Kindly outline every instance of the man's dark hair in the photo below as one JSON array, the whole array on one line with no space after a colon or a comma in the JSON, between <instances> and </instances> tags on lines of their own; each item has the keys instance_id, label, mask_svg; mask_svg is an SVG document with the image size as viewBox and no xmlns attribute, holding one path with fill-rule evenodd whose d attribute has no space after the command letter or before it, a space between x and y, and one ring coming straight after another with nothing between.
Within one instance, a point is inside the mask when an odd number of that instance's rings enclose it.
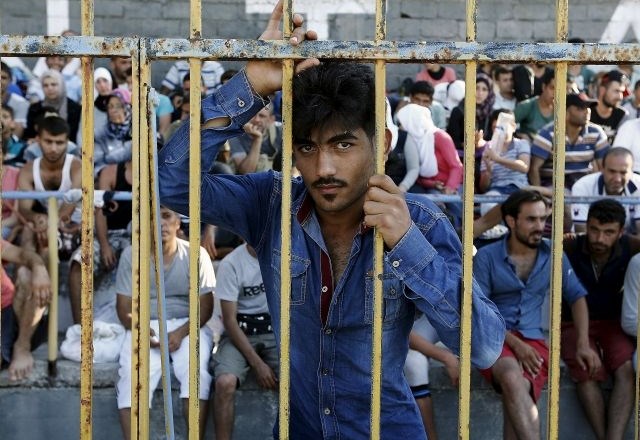
<instances>
[{"instance_id":1,"label":"man's dark hair","mask_svg":"<svg viewBox=\"0 0 640 440\"><path fill-rule=\"evenodd\" d=\"M69 127L66 121L62 118L58 116L47 116L39 120L38 127L38 134L41 134L45 131L50 134L56 136L62 134L69 134Z\"/></svg>"},{"instance_id":2,"label":"man's dark hair","mask_svg":"<svg viewBox=\"0 0 640 440\"><path fill-rule=\"evenodd\" d=\"M606 161L609 156L627 156L631 157L633 162L633 153L628 149L624 147L618 146L614 147L612 147L608 149L603 157L602 162L603 168L605 167Z\"/></svg>"},{"instance_id":3,"label":"man's dark hair","mask_svg":"<svg viewBox=\"0 0 640 440\"><path fill-rule=\"evenodd\" d=\"M589 208L587 219L587 221L592 218L596 219L601 223L617 223L623 228L626 221L626 213L625 209L621 203L610 198L605 198L592 203Z\"/></svg>"},{"instance_id":4,"label":"man's dark hair","mask_svg":"<svg viewBox=\"0 0 640 440\"><path fill-rule=\"evenodd\" d=\"M487 122L487 126L490 130L492 126L492 125L498 118L500 113L510 114L514 114L515 113L511 110L507 109L494 109L490 114Z\"/></svg>"},{"instance_id":5,"label":"man's dark hair","mask_svg":"<svg viewBox=\"0 0 640 440\"><path fill-rule=\"evenodd\" d=\"M543 197L541 193L535 190L528 190L523 189L516 191L509 196L501 206L501 211L503 220L506 224L506 217L509 216L517 218L523 204L528 203L542 202L546 205L548 204L547 200Z\"/></svg>"},{"instance_id":6,"label":"man's dark hair","mask_svg":"<svg viewBox=\"0 0 640 440\"><path fill-rule=\"evenodd\" d=\"M425 81L415 81L411 86L409 90L409 95L411 96L417 94L425 94L429 96L429 97L433 97L434 92L434 88L429 82Z\"/></svg>"},{"instance_id":7,"label":"man's dark hair","mask_svg":"<svg viewBox=\"0 0 640 440\"><path fill-rule=\"evenodd\" d=\"M541 83L546 86L548 86L555 77L555 74L553 69L546 69L541 78Z\"/></svg>"},{"instance_id":8,"label":"man's dark hair","mask_svg":"<svg viewBox=\"0 0 640 440\"><path fill-rule=\"evenodd\" d=\"M507 74L512 74L512 68L508 66L498 66L494 71L494 77L496 80L499 79L500 75Z\"/></svg>"},{"instance_id":9,"label":"man's dark hair","mask_svg":"<svg viewBox=\"0 0 640 440\"><path fill-rule=\"evenodd\" d=\"M14 113L14 109L10 106L8 104L2 103L2 110L4 110L8 112L11 116L11 117L13 120L15 115Z\"/></svg>"},{"instance_id":10,"label":"man's dark hair","mask_svg":"<svg viewBox=\"0 0 640 440\"><path fill-rule=\"evenodd\" d=\"M634 90L636 90L640 89L640 80L637 80L634 85Z\"/></svg>"},{"instance_id":11,"label":"man's dark hair","mask_svg":"<svg viewBox=\"0 0 640 440\"><path fill-rule=\"evenodd\" d=\"M223 83L226 81L231 79L238 71L234 69L228 69L221 75L220 82Z\"/></svg>"},{"instance_id":12,"label":"man's dark hair","mask_svg":"<svg viewBox=\"0 0 640 440\"><path fill-rule=\"evenodd\" d=\"M13 74L11 68L4 62L0 62L0 71L3 71L8 73L9 78L10 82L13 78Z\"/></svg>"},{"instance_id":13,"label":"man's dark hair","mask_svg":"<svg viewBox=\"0 0 640 440\"><path fill-rule=\"evenodd\" d=\"M185 81L190 81L190 72L187 72L184 76L182 80L183 85Z\"/></svg>"},{"instance_id":14,"label":"man's dark hair","mask_svg":"<svg viewBox=\"0 0 640 440\"><path fill-rule=\"evenodd\" d=\"M369 66L353 62L337 62L325 61L296 75L293 81L293 140L309 140L312 130L334 125L341 129L350 130L362 128L371 139L374 135L375 129L375 88L373 71Z\"/></svg>"}]
</instances>

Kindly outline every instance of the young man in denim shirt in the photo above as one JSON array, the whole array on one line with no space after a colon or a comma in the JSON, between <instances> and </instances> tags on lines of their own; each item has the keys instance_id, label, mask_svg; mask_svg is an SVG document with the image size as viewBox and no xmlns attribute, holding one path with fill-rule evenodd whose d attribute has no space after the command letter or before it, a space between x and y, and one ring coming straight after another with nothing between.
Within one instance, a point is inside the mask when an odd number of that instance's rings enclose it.
<instances>
[{"instance_id":1,"label":"young man in denim shirt","mask_svg":"<svg viewBox=\"0 0 640 440\"><path fill-rule=\"evenodd\" d=\"M381 425L383 439L425 438L424 429L414 400L402 372L416 307L426 314L444 343L457 353L459 348L461 281L461 245L446 216L430 200L402 193L389 177L374 174L374 82L372 70L363 64L326 62L310 59L299 63L294 83L293 132L295 163L303 178L292 181L291 228L291 341L290 438L368 438L370 429L372 324L373 320L373 227L377 228L385 242L383 286L384 305ZM280 228L282 175L272 171L241 176L206 174L207 165L213 161L223 141L243 133L242 128L266 103L263 98L282 88L281 64L270 61L254 61L203 102L201 200L203 221L234 231L255 248L263 276L276 339L280 334L280 263L282 235ZM183 125L160 153L159 173L161 202L184 214L188 209L189 125ZM496 308L474 283L472 321L472 364L484 368L492 365L501 350L505 325ZM283 9L279 1L261 39L282 39L278 28ZM315 38L315 32L304 32L301 16L296 15L291 44Z\"/></svg>"}]
</instances>

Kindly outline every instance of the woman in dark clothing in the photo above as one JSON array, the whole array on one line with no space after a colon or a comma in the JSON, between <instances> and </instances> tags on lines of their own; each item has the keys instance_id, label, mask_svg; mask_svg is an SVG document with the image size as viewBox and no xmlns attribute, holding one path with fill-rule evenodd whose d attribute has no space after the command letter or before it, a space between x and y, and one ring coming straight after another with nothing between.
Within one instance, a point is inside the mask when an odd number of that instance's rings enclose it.
<instances>
[{"instance_id":1,"label":"woman in dark clothing","mask_svg":"<svg viewBox=\"0 0 640 440\"><path fill-rule=\"evenodd\" d=\"M65 119L69 127L69 140L75 143L77 139L77 135L79 127L81 114L81 106L74 101L67 97L65 83L61 73L56 70L50 69L43 73L40 79L44 96L43 100L32 104L29 108L27 116L27 126L24 133L24 139L32 139L37 135L36 124L43 113L45 108L53 108L61 118Z\"/></svg>"}]
</instances>

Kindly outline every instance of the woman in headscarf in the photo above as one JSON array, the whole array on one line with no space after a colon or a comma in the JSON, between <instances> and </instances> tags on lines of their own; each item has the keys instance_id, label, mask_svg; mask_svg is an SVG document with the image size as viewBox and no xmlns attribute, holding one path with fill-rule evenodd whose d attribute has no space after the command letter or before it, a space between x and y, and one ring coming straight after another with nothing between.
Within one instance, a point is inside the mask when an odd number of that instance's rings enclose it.
<instances>
[{"instance_id":1,"label":"woman in headscarf","mask_svg":"<svg viewBox=\"0 0 640 440\"><path fill-rule=\"evenodd\" d=\"M131 96L129 91L122 89L116 89L106 98L107 122L99 133L95 136L94 167L96 176L102 168L108 164L115 164L131 160L132 155L131 146Z\"/></svg>"},{"instance_id":2,"label":"woman in headscarf","mask_svg":"<svg viewBox=\"0 0 640 440\"><path fill-rule=\"evenodd\" d=\"M67 97L65 82L61 73L57 70L49 69L43 73L40 79L44 96L43 100L32 104L29 108L27 116L27 127L23 136L27 139L35 138L37 133L36 124L38 120L42 115L45 109L54 109L59 116L67 121L69 128L69 141L76 142L80 122L81 112L81 106Z\"/></svg>"}]
</instances>

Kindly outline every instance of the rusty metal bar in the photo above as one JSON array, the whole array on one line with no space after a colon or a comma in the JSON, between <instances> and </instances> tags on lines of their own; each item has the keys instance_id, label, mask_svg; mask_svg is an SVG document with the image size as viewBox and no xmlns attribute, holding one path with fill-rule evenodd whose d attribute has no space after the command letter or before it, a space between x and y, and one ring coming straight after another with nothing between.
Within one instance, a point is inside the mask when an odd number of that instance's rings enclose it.
<instances>
[{"instance_id":1,"label":"rusty metal bar","mask_svg":"<svg viewBox=\"0 0 640 440\"><path fill-rule=\"evenodd\" d=\"M382 234L376 229L374 237L373 251L373 267L374 273L373 286L374 290L373 305L372 344L371 389L370 440L378 440L381 436L381 408L382 380L383 332L382 328L383 320L383 291L384 259L383 251L384 245ZM385 113L386 79L385 60L375 60L375 67L375 165L377 174L385 174L385 128L386 122ZM375 42L379 44L386 39L386 0L376 0L375 31Z\"/></svg>"},{"instance_id":2,"label":"rusty metal bar","mask_svg":"<svg viewBox=\"0 0 640 440\"><path fill-rule=\"evenodd\" d=\"M56 198L50 197L48 200L48 228L49 270L51 282L51 297L49 306L48 327L48 371L50 377L55 377L57 373L58 335L58 315L59 281L59 260L57 251L58 247L58 226L59 222L58 203Z\"/></svg>"},{"instance_id":3,"label":"rusty metal bar","mask_svg":"<svg viewBox=\"0 0 640 440\"><path fill-rule=\"evenodd\" d=\"M473 289L472 272L473 240L473 209L475 158L476 108L476 79L477 63L474 59L466 62L465 73L465 100L464 113L465 129L463 195L463 223L462 227L463 235L461 315L460 344L460 376L458 400L458 437L463 440L469 440L470 416L471 342L472 294ZM476 38L477 5L475 0L466 0L466 42L474 42Z\"/></svg>"},{"instance_id":4,"label":"rusty metal bar","mask_svg":"<svg viewBox=\"0 0 640 440\"><path fill-rule=\"evenodd\" d=\"M281 292L280 297L280 354L279 377L279 423L278 430L280 439L289 440L290 406L290 320L291 276L290 272L291 262L291 219L290 208L292 200L291 196L292 140L292 86L294 71L294 60L283 60L282 115L283 130L282 183L281 220L282 241L281 246L280 277ZM284 0L283 5L283 42L288 42L291 37L293 25L292 0Z\"/></svg>"},{"instance_id":5,"label":"rusty metal bar","mask_svg":"<svg viewBox=\"0 0 640 440\"><path fill-rule=\"evenodd\" d=\"M83 82L81 103L83 108L82 128L83 142L82 148L83 152L81 160L83 201L82 206L81 242L81 361L80 369L81 377L80 402L80 439L85 440L90 440L92 436L92 396L93 374L93 245L94 210L93 202L94 194L93 155L94 149L94 115L93 92L93 59L88 57L82 57L81 64ZM81 7L81 33L86 37L92 37L94 33L94 0L82 0Z\"/></svg>"},{"instance_id":6,"label":"rusty metal bar","mask_svg":"<svg viewBox=\"0 0 640 440\"><path fill-rule=\"evenodd\" d=\"M612 64L640 62L640 43L586 43L582 44L552 43L474 42L380 41L339 41L333 40L313 41L294 47L283 41L206 39L197 40L149 38L148 55L151 60L190 58L232 60L265 59L291 59L300 60L311 57L374 61L378 59L396 63L414 63L418 61L429 60L441 63L464 63L471 60L482 62L528 63L536 61L555 62L565 61L575 64ZM128 56L137 49L139 39L132 37L92 37L82 36L56 37L0 35L0 55L34 55L55 53L65 55L102 57L111 55Z\"/></svg>"}]
</instances>

